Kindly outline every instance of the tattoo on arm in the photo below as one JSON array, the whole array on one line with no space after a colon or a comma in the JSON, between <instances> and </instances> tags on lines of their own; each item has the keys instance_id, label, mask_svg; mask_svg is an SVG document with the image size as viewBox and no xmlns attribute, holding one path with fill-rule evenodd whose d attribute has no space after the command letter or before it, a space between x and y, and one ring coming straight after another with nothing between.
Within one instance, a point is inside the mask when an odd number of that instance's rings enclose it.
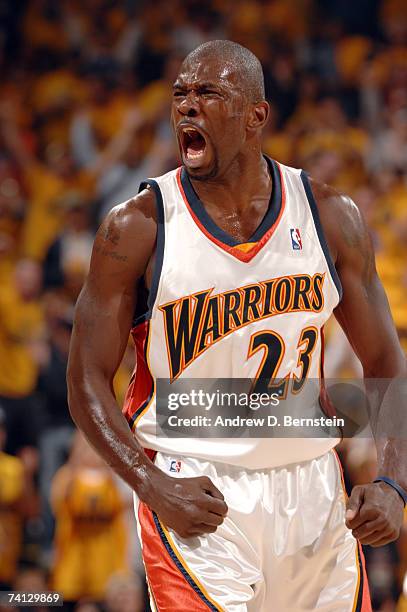
<instances>
[{"instance_id":1,"label":"tattoo on arm","mask_svg":"<svg viewBox=\"0 0 407 612\"><path fill-rule=\"evenodd\" d=\"M109 226L106 228L100 228L98 232L100 240L100 244L95 244L94 249L95 252L103 256L108 257L117 261L125 262L129 259L126 255L122 255L116 250L111 246L117 247L120 241L120 231L116 228Z\"/></svg>"},{"instance_id":2,"label":"tattoo on arm","mask_svg":"<svg viewBox=\"0 0 407 612\"><path fill-rule=\"evenodd\" d=\"M95 246L94 248L95 252L102 255L103 256L109 257L115 260L124 262L128 260L128 257L124 255L120 255L117 251L110 251L106 249L99 246Z\"/></svg>"},{"instance_id":3,"label":"tattoo on arm","mask_svg":"<svg viewBox=\"0 0 407 612\"><path fill-rule=\"evenodd\" d=\"M103 236L105 240L110 242L114 245L117 246L119 242L120 236L120 232L116 229L114 229L110 227L109 227L105 229Z\"/></svg>"}]
</instances>

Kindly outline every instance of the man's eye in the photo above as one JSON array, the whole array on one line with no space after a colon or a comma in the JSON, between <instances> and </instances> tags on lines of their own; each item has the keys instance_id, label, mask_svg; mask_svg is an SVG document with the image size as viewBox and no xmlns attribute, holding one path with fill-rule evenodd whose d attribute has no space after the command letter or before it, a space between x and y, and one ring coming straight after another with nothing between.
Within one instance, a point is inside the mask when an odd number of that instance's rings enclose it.
<instances>
[{"instance_id":1,"label":"man's eye","mask_svg":"<svg viewBox=\"0 0 407 612\"><path fill-rule=\"evenodd\" d=\"M212 96L219 96L219 93L217 91L211 90L203 90L201 93L201 95Z\"/></svg>"},{"instance_id":2,"label":"man's eye","mask_svg":"<svg viewBox=\"0 0 407 612\"><path fill-rule=\"evenodd\" d=\"M174 91L173 93L173 97L177 98L182 97L185 95L184 92L180 91Z\"/></svg>"}]
</instances>

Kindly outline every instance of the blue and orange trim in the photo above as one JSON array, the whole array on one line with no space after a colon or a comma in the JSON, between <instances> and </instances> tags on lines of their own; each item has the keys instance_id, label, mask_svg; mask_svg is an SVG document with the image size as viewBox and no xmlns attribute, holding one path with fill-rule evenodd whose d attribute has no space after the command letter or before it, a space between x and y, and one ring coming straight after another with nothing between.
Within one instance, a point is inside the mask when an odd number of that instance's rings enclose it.
<instances>
[{"instance_id":1,"label":"blue and orange trim","mask_svg":"<svg viewBox=\"0 0 407 612\"><path fill-rule=\"evenodd\" d=\"M252 236L244 243L240 243L217 225L211 218L195 191L184 167L180 167L177 172L177 181L180 193L192 218L198 227L206 237L219 247L239 260L244 263L250 262L269 240L275 231L284 212L286 199L284 181L279 164L265 156L272 180L272 189L268 209L262 221Z\"/></svg>"},{"instance_id":2,"label":"blue and orange trim","mask_svg":"<svg viewBox=\"0 0 407 612\"><path fill-rule=\"evenodd\" d=\"M188 566L173 542L170 534L160 520L156 513L150 510L144 503L140 502L138 515L141 531L144 564L153 600L158 612L183 612L187 610L194 610L194 612L204 612L208 610L215 612L223 612L222 608L211 598L207 591Z\"/></svg>"},{"instance_id":3,"label":"blue and orange trim","mask_svg":"<svg viewBox=\"0 0 407 612\"><path fill-rule=\"evenodd\" d=\"M165 220L163 199L161 191L157 182L153 179L149 179L140 183L139 192L149 187L153 190L155 197L157 220L156 218L157 230L155 256L155 260L151 284L148 294L146 307L144 308L144 312L140 312L140 306L138 312L134 313L133 322L133 327L137 327L137 325L147 320L151 319L153 307L157 296L163 263L165 242Z\"/></svg>"},{"instance_id":4,"label":"blue and orange trim","mask_svg":"<svg viewBox=\"0 0 407 612\"><path fill-rule=\"evenodd\" d=\"M149 347L151 328L151 320L152 312L158 291L163 262L165 242L165 224L163 199L158 183L153 179L149 179L140 183L139 192L148 187L152 189L155 195L157 232L155 254L155 260L150 290L148 291L140 280L139 297L136 311L133 316L133 325L132 334L135 345L136 357L136 365L126 395L123 408L123 413L133 431L138 421L149 408L155 395L155 383L149 365Z\"/></svg>"},{"instance_id":5,"label":"blue and orange trim","mask_svg":"<svg viewBox=\"0 0 407 612\"><path fill-rule=\"evenodd\" d=\"M335 267L323 229L318 209L308 176L307 172L301 171L301 179L309 205L320 244L326 260L331 277L336 287L339 297L339 301L341 301L343 295L343 291L340 279Z\"/></svg>"},{"instance_id":6,"label":"blue and orange trim","mask_svg":"<svg viewBox=\"0 0 407 612\"><path fill-rule=\"evenodd\" d=\"M360 542L356 542L356 561L358 568L358 585L355 597L353 611L351 612L372 612L372 609L368 583L363 552Z\"/></svg>"},{"instance_id":7,"label":"blue and orange trim","mask_svg":"<svg viewBox=\"0 0 407 612\"><path fill-rule=\"evenodd\" d=\"M150 320L146 320L135 327L132 331L136 354L136 366L127 391L123 407L123 412L132 430L136 427L138 421L149 408L155 395L155 382L150 370L148 356L150 337Z\"/></svg>"},{"instance_id":8,"label":"blue and orange trim","mask_svg":"<svg viewBox=\"0 0 407 612\"><path fill-rule=\"evenodd\" d=\"M358 540L355 540L355 557L358 576L356 589L353 603L352 612L372 612L371 600L368 581L365 564L364 556L361 544ZM338 464L340 475L342 488L345 496L345 500L348 500L348 496L345 483L343 468L338 454L335 449L331 449Z\"/></svg>"}]
</instances>

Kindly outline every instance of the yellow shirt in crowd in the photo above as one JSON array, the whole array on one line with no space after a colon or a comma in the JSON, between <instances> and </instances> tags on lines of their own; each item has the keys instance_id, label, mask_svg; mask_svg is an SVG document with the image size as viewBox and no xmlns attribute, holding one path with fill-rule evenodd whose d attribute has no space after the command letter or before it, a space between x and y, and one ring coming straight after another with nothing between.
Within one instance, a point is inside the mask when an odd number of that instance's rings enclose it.
<instances>
[{"instance_id":1,"label":"yellow shirt in crowd","mask_svg":"<svg viewBox=\"0 0 407 612\"><path fill-rule=\"evenodd\" d=\"M22 230L21 243L22 256L42 261L44 259L49 247L63 229L64 215L63 199L70 190L86 195L92 192L94 185L94 177L86 172L81 172L66 180L59 177L50 171L47 167L40 164L35 164L26 170L25 177L30 196L30 201Z\"/></svg>"},{"instance_id":2,"label":"yellow shirt in crowd","mask_svg":"<svg viewBox=\"0 0 407 612\"><path fill-rule=\"evenodd\" d=\"M56 524L55 548L56 552L52 581L52 588L63 593L65 599L71 601L87 596L98 600L102 599L108 581L112 574L127 570L127 555L125 525L123 515L124 504L113 478L106 469L79 468L75 469L65 466L59 470L54 480L52 495Z\"/></svg>"},{"instance_id":3,"label":"yellow shirt in crowd","mask_svg":"<svg viewBox=\"0 0 407 612\"><path fill-rule=\"evenodd\" d=\"M11 397L23 397L33 392L37 381L38 368L31 351L31 345L42 336L44 327L43 314L40 302L36 300L26 302L22 300L11 284L10 286L2 287L0 293L0 395Z\"/></svg>"},{"instance_id":4,"label":"yellow shirt in crowd","mask_svg":"<svg viewBox=\"0 0 407 612\"><path fill-rule=\"evenodd\" d=\"M0 581L10 583L12 582L15 576L21 548L23 523L20 512L16 511L16 506L20 501L23 495L24 489L24 470L22 462L19 458L0 452Z\"/></svg>"}]
</instances>

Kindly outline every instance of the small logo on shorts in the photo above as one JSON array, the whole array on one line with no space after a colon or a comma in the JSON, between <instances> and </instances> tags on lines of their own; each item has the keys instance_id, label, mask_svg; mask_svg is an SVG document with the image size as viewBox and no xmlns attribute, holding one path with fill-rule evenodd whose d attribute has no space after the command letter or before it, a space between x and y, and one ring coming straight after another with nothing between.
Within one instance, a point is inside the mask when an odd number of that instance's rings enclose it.
<instances>
[{"instance_id":1,"label":"small logo on shorts","mask_svg":"<svg viewBox=\"0 0 407 612\"><path fill-rule=\"evenodd\" d=\"M181 461L179 460L172 460L170 466L169 471L172 472L179 473L181 469Z\"/></svg>"},{"instance_id":2,"label":"small logo on shorts","mask_svg":"<svg viewBox=\"0 0 407 612\"><path fill-rule=\"evenodd\" d=\"M291 228L290 231L292 246L293 250L302 250L302 238L301 240L300 230L297 228Z\"/></svg>"}]
</instances>

